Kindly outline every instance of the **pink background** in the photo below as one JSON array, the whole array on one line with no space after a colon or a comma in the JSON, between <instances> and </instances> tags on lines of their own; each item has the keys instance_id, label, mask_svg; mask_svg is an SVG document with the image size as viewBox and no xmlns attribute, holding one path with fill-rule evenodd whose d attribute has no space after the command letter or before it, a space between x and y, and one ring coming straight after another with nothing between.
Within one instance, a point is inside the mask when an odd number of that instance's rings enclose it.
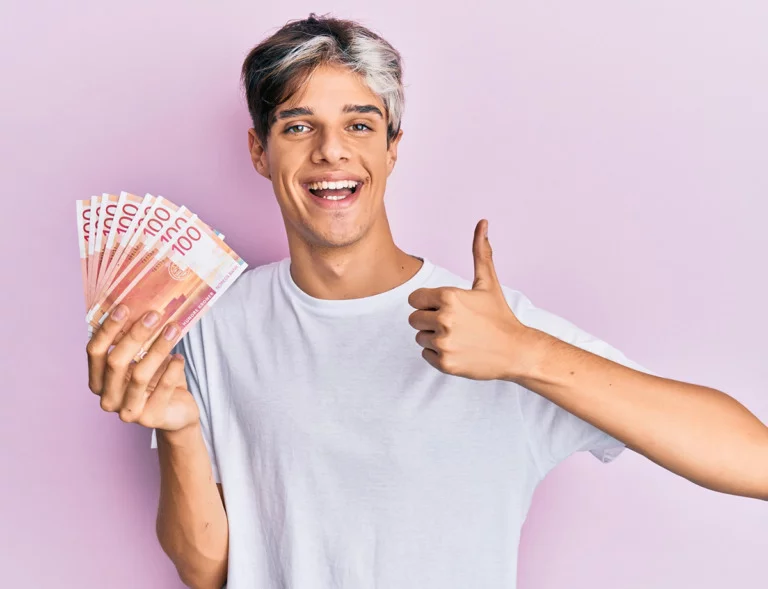
<instances>
[{"instance_id":1,"label":"pink background","mask_svg":"<svg viewBox=\"0 0 768 589\"><path fill-rule=\"evenodd\" d=\"M405 56L407 102L400 158L388 190L388 206L396 239L403 248L471 277L471 239L475 221L487 216L500 279L535 302L610 342L657 373L726 390L767 422L766 281L768 166L768 5L763 2L541 2L472 2L468 13L440 2L388 1L366 9L358 2L290 2L291 10L275 7L281 3L159 1L73 2L4 2L0 23L3 80L0 155L5 206L0 221L5 282L0 301L3 310L0 520L0 563L3 587L153 588L182 586L154 536L159 471L148 431L102 412L86 385L86 333L76 240L74 200L102 191L152 192L188 206L221 231L252 266L287 255L284 231L270 187L252 168L247 152L248 115L239 90L239 66L248 50L277 26L313 11L360 19L387 37ZM708 492L629 452L608 467L583 454L567 460L540 488L524 531L520 560L520 589L595 588L649 589L764 587L768 516L765 503Z\"/></svg>"}]
</instances>

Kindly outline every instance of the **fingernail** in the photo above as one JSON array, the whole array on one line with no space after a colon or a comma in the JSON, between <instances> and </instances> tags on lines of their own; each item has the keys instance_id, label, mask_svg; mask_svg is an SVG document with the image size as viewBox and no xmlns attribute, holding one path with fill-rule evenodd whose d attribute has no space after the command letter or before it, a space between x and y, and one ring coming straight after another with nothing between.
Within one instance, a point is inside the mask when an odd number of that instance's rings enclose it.
<instances>
[{"instance_id":1,"label":"fingernail","mask_svg":"<svg viewBox=\"0 0 768 589\"><path fill-rule=\"evenodd\" d=\"M128 308L124 305L119 305L112 313L112 318L117 321L121 321L127 317L128 313Z\"/></svg>"},{"instance_id":2,"label":"fingernail","mask_svg":"<svg viewBox=\"0 0 768 589\"><path fill-rule=\"evenodd\" d=\"M164 338L169 341L174 339L178 333L178 329L176 325L171 324L166 327L164 333Z\"/></svg>"},{"instance_id":3,"label":"fingernail","mask_svg":"<svg viewBox=\"0 0 768 589\"><path fill-rule=\"evenodd\" d=\"M143 321L143 325L147 327L151 327L157 323L159 319L159 315L156 311L151 311L144 315Z\"/></svg>"}]
</instances>

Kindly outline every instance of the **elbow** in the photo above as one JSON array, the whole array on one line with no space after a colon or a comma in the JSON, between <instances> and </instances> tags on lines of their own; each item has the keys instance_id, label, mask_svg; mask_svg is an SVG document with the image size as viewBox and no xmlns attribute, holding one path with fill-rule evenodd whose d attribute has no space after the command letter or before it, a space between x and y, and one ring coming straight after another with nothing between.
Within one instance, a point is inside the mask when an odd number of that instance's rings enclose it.
<instances>
[{"instance_id":1,"label":"elbow","mask_svg":"<svg viewBox=\"0 0 768 589\"><path fill-rule=\"evenodd\" d=\"M762 476L759 477L761 482L759 490L755 498L765 501L768 501L768 426L765 430L766 434L766 438L764 447L763 458L757 462L757 467Z\"/></svg>"},{"instance_id":2,"label":"elbow","mask_svg":"<svg viewBox=\"0 0 768 589\"><path fill-rule=\"evenodd\" d=\"M757 499L768 502L768 439L766 439L763 452L756 462L756 469L758 473L757 480L754 491L751 496ZM768 434L768 427L765 432Z\"/></svg>"},{"instance_id":3,"label":"elbow","mask_svg":"<svg viewBox=\"0 0 768 589\"><path fill-rule=\"evenodd\" d=\"M768 502L768 447L763 454L763 458L758 460L756 466L758 476L754 476L753 472L752 484L749 487L748 492L742 494L746 496Z\"/></svg>"},{"instance_id":4,"label":"elbow","mask_svg":"<svg viewBox=\"0 0 768 589\"><path fill-rule=\"evenodd\" d=\"M226 582L226 568L225 566L223 574L210 575L205 577L202 577L198 575L186 575L178 568L179 577L183 584L191 589L222 589Z\"/></svg>"},{"instance_id":5,"label":"elbow","mask_svg":"<svg viewBox=\"0 0 768 589\"><path fill-rule=\"evenodd\" d=\"M191 589L222 589L226 582L227 578L227 571L228 563L227 558L221 561L215 562L208 560L203 564L198 562L194 565L190 564L190 559L186 557L178 558L171 557L179 577L183 584Z\"/></svg>"},{"instance_id":6,"label":"elbow","mask_svg":"<svg viewBox=\"0 0 768 589\"><path fill-rule=\"evenodd\" d=\"M224 540L224 545L217 548L214 555L200 550L188 544L182 545L169 534L163 533L163 529L158 520L157 531L157 537L161 547L174 565L181 581L188 587L192 589L222 589L227 580L228 566L228 539Z\"/></svg>"}]
</instances>

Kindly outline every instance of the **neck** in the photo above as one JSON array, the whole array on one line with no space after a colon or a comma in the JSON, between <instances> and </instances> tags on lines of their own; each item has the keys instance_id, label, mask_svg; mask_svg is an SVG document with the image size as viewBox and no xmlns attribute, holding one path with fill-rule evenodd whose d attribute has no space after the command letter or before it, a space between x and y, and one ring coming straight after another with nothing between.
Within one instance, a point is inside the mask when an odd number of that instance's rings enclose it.
<instances>
[{"instance_id":1,"label":"neck","mask_svg":"<svg viewBox=\"0 0 768 589\"><path fill-rule=\"evenodd\" d=\"M410 279L422 266L422 261L404 252L394 244L388 222L385 218L383 224L385 231L372 228L369 233L357 242L346 247L320 248L310 246L296 237L289 235L289 248L291 260L291 276L299 288L314 298L333 300L363 298L390 290Z\"/></svg>"}]
</instances>

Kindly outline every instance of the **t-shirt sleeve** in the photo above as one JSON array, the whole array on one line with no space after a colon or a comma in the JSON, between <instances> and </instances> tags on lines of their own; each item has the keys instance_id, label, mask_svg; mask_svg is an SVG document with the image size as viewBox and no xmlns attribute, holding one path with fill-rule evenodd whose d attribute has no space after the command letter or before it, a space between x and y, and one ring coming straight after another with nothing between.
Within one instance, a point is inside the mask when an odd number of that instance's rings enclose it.
<instances>
[{"instance_id":1,"label":"t-shirt sleeve","mask_svg":"<svg viewBox=\"0 0 768 589\"><path fill-rule=\"evenodd\" d=\"M209 395L205 370L205 360L203 356L203 341L202 324L205 318L195 323L176 345L171 352L181 354L185 360L185 374L188 388L197 402L199 408L201 429L212 467L213 478L216 483L221 483L220 474L213 441ZM157 448L157 437L156 430L152 429L151 448Z\"/></svg>"},{"instance_id":2,"label":"t-shirt sleeve","mask_svg":"<svg viewBox=\"0 0 768 589\"><path fill-rule=\"evenodd\" d=\"M588 451L602 462L607 463L616 458L626 447L623 443L533 391L521 386L517 387L520 410L534 459L543 476L567 457L578 451ZM504 287L505 296L514 313L523 324L545 332L565 342L633 369L650 374L656 374L634 361L629 359L618 349L586 332L565 319L543 309L535 307L527 297L521 293Z\"/></svg>"}]
</instances>

